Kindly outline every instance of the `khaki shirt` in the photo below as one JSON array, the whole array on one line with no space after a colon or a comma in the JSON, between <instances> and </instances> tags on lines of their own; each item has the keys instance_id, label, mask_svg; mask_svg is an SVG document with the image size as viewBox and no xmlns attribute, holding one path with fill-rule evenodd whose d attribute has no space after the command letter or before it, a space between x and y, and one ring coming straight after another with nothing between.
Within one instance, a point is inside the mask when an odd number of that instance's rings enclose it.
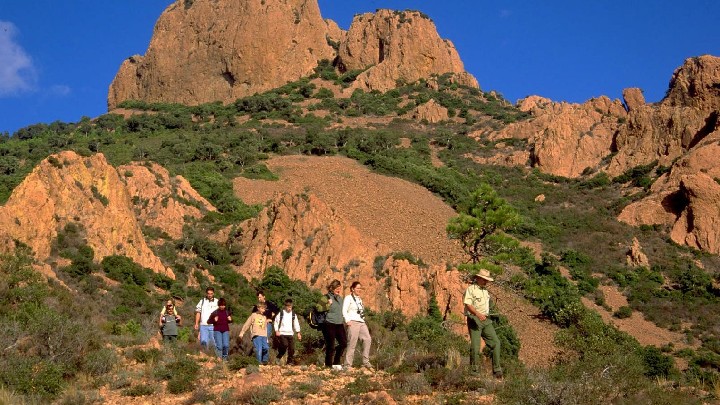
<instances>
[{"instance_id":1,"label":"khaki shirt","mask_svg":"<svg viewBox=\"0 0 720 405\"><path fill-rule=\"evenodd\" d=\"M464 296L463 303L473 306L480 314L487 315L489 314L489 302L490 296L488 290L476 284L471 284L466 290Z\"/></svg>"}]
</instances>

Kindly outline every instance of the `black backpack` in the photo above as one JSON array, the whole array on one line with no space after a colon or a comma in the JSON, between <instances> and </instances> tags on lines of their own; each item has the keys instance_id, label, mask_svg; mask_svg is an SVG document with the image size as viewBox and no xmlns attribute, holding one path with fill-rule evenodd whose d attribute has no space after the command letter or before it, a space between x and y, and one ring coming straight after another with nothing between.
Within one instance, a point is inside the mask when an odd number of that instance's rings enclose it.
<instances>
[{"instance_id":1,"label":"black backpack","mask_svg":"<svg viewBox=\"0 0 720 405\"><path fill-rule=\"evenodd\" d=\"M322 329L323 325L326 321L327 311L320 311L316 309L318 308L313 308L308 316L308 325L313 329L319 330Z\"/></svg>"}]
</instances>

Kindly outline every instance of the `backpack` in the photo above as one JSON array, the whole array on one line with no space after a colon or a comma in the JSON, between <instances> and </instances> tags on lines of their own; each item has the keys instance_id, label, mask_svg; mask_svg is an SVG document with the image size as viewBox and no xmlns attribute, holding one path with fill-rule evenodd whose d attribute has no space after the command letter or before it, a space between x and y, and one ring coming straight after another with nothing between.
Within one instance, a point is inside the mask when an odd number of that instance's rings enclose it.
<instances>
[{"instance_id":1,"label":"backpack","mask_svg":"<svg viewBox=\"0 0 720 405\"><path fill-rule=\"evenodd\" d=\"M320 311L316 309L318 308L313 308L308 316L308 325L313 329L319 330L322 329L323 325L326 321L327 311Z\"/></svg>"},{"instance_id":2,"label":"backpack","mask_svg":"<svg viewBox=\"0 0 720 405\"><path fill-rule=\"evenodd\" d=\"M285 312L282 310L280 310L279 316L279 320L278 324L281 325L282 325L283 313ZM292 311L293 319L291 320L295 321L297 318L296 312Z\"/></svg>"}]
</instances>

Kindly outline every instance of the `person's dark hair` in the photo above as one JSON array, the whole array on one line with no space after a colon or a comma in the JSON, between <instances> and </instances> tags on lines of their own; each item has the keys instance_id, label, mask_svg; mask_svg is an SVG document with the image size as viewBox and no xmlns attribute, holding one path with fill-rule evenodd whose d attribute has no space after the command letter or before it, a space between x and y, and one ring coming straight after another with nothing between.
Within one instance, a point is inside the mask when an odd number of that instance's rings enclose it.
<instances>
[{"instance_id":1,"label":"person's dark hair","mask_svg":"<svg viewBox=\"0 0 720 405\"><path fill-rule=\"evenodd\" d=\"M359 281L356 281L351 284L351 290L354 291L357 286L361 284Z\"/></svg>"},{"instance_id":2,"label":"person's dark hair","mask_svg":"<svg viewBox=\"0 0 720 405\"><path fill-rule=\"evenodd\" d=\"M210 291L214 291L213 292L215 291L214 288L214 287L207 287L205 291L206 293Z\"/></svg>"},{"instance_id":3,"label":"person's dark hair","mask_svg":"<svg viewBox=\"0 0 720 405\"><path fill-rule=\"evenodd\" d=\"M293 304L293 300L290 298L287 299L283 302L287 305L288 304Z\"/></svg>"},{"instance_id":4,"label":"person's dark hair","mask_svg":"<svg viewBox=\"0 0 720 405\"><path fill-rule=\"evenodd\" d=\"M341 282L339 280L335 279L327 286L327 287L330 292L334 291L337 287L341 286Z\"/></svg>"},{"instance_id":5,"label":"person's dark hair","mask_svg":"<svg viewBox=\"0 0 720 405\"><path fill-rule=\"evenodd\" d=\"M218 301L218 306L226 306L226 300L224 298L220 298Z\"/></svg>"},{"instance_id":6,"label":"person's dark hair","mask_svg":"<svg viewBox=\"0 0 720 405\"><path fill-rule=\"evenodd\" d=\"M257 297L261 295L265 296L264 292L262 290L258 290L260 291L257 291L256 296Z\"/></svg>"}]
</instances>

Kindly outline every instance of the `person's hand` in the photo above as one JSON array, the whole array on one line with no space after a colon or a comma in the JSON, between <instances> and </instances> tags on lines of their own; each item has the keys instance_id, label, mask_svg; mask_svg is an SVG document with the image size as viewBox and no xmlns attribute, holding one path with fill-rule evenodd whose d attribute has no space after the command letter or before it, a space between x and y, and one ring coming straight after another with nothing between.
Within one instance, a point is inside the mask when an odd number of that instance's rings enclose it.
<instances>
[{"instance_id":1,"label":"person's hand","mask_svg":"<svg viewBox=\"0 0 720 405\"><path fill-rule=\"evenodd\" d=\"M298 341L301 341L302 339L301 333L299 331L297 334Z\"/></svg>"},{"instance_id":2,"label":"person's hand","mask_svg":"<svg viewBox=\"0 0 720 405\"><path fill-rule=\"evenodd\" d=\"M232 322L232 316L228 316L228 321L231 322Z\"/></svg>"},{"instance_id":3,"label":"person's hand","mask_svg":"<svg viewBox=\"0 0 720 405\"><path fill-rule=\"evenodd\" d=\"M274 332L276 333L276 336L280 336L280 332L278 331Z\"/></svg>"},{"instance_id":4,"label":"person's hand","mask_svg":"<svg viewBox=\"0 0 720 405\"><path fill-rule=\"evenodd\" d=\"M180 315L176 315L176 320L179 322L181 320L181 316Z\"/></svg>"},{"instance_id":5,"label":"person's hand","mask_svg":"<svg viewBox=\"0 0 720 405\"><path fill-rule=\"evenodd\" d=\"M196 323L194 326L194 330L199 330L199 325Z\"/></svg>"},{"instance_id":6,"label":"person's hand","mask_svg":"<svg viewBox=\"0 0 720 405\"><path fill-rule=\"evenodd\" d=\"M217 322L219 320L219 316L216 315L214 318L215 322Z\"/></svg>"}]
</instances>

